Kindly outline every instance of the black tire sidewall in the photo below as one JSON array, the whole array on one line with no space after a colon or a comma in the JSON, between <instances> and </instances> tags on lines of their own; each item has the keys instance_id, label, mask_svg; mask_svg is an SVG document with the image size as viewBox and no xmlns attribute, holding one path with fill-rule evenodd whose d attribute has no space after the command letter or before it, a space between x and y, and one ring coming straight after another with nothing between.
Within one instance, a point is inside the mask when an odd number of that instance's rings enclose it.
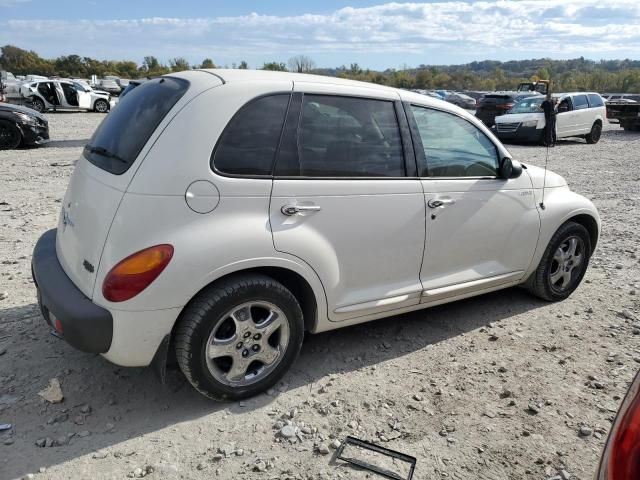
<instances>
[{"instance_id":1,"label":"black tire sidewall","mask_svg":"<svg viewBox=\"0 0 640 480\"><path fill-rule=\"evenodd\" d=\"M288 370L298 356L304 335L302 312L294 296L282 286L274 288L270 284L266 289L263 285L251 283L245 287L221 298L203 312L202 319L198 321L190 340L190 350L192 354L189 359L189 366L192 376L192 383L197 383L196 388L203 393L218 400L226 401L242 399L255 395L267 389L277 383ZM246 387L241 388L228 386L216 380L209 370L206 359L206 352L207 342L211 333L223 319L224 314L240 304L252 301L266 301L272 303L282 310L286 317L289 325L289 342L283 357L273 372L263 379Z\"/></svg>"},{"instance_id":2,"label":"black tire sidewall","mask_svg":"<svg viewBox=\"0 0 640 480\"><path fill-rule=\"evenodd\" d=\"M590 132L586 137L587 141L591 144L594 144L598 142L601 136L602 130L602 126L598 123L594 123Z\"/></svg>"},{"instance_id":3,"label":"black tire sidewall","mask_svg":"<svg viewBox=\"0 0 640 480\"><path fill-rule=\"evenodd\" d=\"M41 99L37 98L35 98L31 101L32 105L39 105L40 107L39 109L33 108L36 111L40 113L44 112L45 108L45 104L44 103Z\"/></svg>"},{"instance_id":4,"label":"black tire sidewall","mask_svg":"<svg viewBox=\"0 0 640 480\"><path fill-rule=\"evenodd\" d=\"M9 150L14 149L19 147L22 142L22 133L16 125L9 121L1 120L0 123L4 129L6 128L13 132L16 138L16 143L10 144L6 147L0 147L0 150L5 149Z\"/></svg>"},{"instance_id":5,"label":"black tire sidewall","mask_svg":"<svg viewBox=\"0 0 640 480\"><path fill-rule=\"evenodd\" d=\"M544 254L538 274L538 280L544 291L546 297L553 301L559 301L568 298L578 287L581 283L587 271L592 249L590 237L586 228L579 224L571 222L564 225L553 236ZM580 266L581 270L579 274L574 280L573 286L561 292L558 291L551 286L550 275L550 271L553 260L553 255L556 250L567 238L573 236L579 236L583 242L585 250L583 263Z\"/></svg>"}]
</instances>

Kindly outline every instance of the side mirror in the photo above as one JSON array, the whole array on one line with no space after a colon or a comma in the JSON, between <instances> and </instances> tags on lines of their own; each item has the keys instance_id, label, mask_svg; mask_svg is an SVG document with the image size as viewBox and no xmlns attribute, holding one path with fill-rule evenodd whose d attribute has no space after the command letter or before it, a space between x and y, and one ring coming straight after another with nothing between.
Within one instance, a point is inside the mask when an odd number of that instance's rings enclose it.
<instances>
[{"instance_id":1,"label":"side mirror","mask_svg":"<svg viewBox=\"0 0 640 480\"><path fill-rule=\"evenodd\" d=\"M518 178L522 173L522 166L519 162L508 157L506 157L501 160L499 171L499 177L503 179L507 179Z\"/></svg>"}]
</instances>

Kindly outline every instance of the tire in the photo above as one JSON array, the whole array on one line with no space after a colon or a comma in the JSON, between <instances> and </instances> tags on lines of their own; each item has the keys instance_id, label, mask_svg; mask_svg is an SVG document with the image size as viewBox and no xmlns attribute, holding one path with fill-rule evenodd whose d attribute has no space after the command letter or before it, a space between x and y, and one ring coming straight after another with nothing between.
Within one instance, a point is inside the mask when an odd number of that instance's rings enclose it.
<instances>
[{"instance_id":1,"label":"tire","mask_svg":"<svg viewBox=\"0 0 640 480\"><path fill-rule=\"evenodd\" d=\"M22 134L20 130L14 123L0 120L0 150L7 150L16 149L22 142Z\"/></svg>"},{"instance_id":2,"label":"tire","mask_svg":"<svg viewBox=\"0 0 640 480\"><path fill-rule=\"evenodd\" d=\"M591 242L589 234L585 227L577 223L569 221L561 226L552 237L535 272L529 278L524 285L532 294L546 301L560 301L569 297L580 284L586 272L591 254ZM575 255L569 256L573 239L576 239ZM576 261L577 257L581 257L578 264Z\"/></svg>"},{"instance_id":3,"label":"tire","mask_svg":"<svg viewBox=\"0 0 640 480\"><path fill-rule=\"evenodd\" d=\"M102 99L98 99L94 104L94 111L100 113L107 113L109 110L109 104L106 100Z\"/></svg>"},{"instance_id":4,"label":"tire","mask_svg":"<svg viewBox=\"0 0 640 480\"><path fill-rule=\"evenodd\" d=\"M216 283L199 293L187 306L181 315L175 333L175 351L180 368L190 383L201 393L211 399L219 401L233 401L253 396L273 386L283 377L298 356L304 336L304 327L302 310L294 295L280 283L267 276L258 274L247 274L232 277Z\"/></svg>"},{"instance_id":5,"label":"tire","mask_svg":"<svg viewBox=\"0 0 640 480\"><path fill-rule=\"evenodd\" d=\"M596 121L593 125L591 130L589 134L585 135L586 142L589 144L597 144L600 139L602 131L602 124L598 121Z\"/></svg>"},{"instance_id":6,"label":"tire","mask_svg":"<svg viewBox=\"0 0 640 480\"><path fill-rule=\"evenodd\" d=\"M44 102L40 99L34 96L31 100L31 108L36 111L40 113L44 112L45 108L45 106Z\"/></svg>"}]
</instances>

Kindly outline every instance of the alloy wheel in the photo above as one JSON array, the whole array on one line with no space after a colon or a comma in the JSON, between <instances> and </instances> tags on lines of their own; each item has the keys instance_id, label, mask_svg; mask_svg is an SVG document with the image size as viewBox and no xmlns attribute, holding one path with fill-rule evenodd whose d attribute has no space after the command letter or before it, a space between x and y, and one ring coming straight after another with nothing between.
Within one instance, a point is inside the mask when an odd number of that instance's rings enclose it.
<instances>
[{"instance_id":1,"label":"alloy wheel","mask_svg":"<svg viewBox=\"0 0 640 480\"><path fill-rule=\"evenodd\" d=\"M557 291L561 292L571 288L576 280L580 278L580 275L585 258L585 249L584 242L579 236L570 236L561 243L554 253L549 271L549 280L552 288Z\"/></svg>"},{"instance_id":2,"label":"alloy wheel","mask_svg":"<svg viewBox=\"0 0 640 480\"><path fill-rule=\"evenodd\" d=\"M242 304L229 311L217 322L208 339L205 349L206 362L210 373L218 381L228 386L243 387L257 382L269 375L281 361L287 348L290 333L288 320L282 310L270 302L256 301Z\"/></svg>"}]
</instances>

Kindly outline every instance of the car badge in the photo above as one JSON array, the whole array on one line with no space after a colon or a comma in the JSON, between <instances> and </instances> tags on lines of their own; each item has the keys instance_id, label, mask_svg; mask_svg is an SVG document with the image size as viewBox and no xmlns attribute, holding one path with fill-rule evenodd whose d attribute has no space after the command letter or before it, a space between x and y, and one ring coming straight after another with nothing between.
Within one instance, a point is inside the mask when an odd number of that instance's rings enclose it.
<instances>
[{"instance_id":1,"label":"car badge","mask_svg":"<svg viewBox=\"0 0 640 480\"><path fill-rule=\"evenodd\" d=\"M63 231L65 231L67 226L74 227L74 224L70 217L69 213L65 207L62 207L62 217Z\"/></svg>"}]
</instances>

